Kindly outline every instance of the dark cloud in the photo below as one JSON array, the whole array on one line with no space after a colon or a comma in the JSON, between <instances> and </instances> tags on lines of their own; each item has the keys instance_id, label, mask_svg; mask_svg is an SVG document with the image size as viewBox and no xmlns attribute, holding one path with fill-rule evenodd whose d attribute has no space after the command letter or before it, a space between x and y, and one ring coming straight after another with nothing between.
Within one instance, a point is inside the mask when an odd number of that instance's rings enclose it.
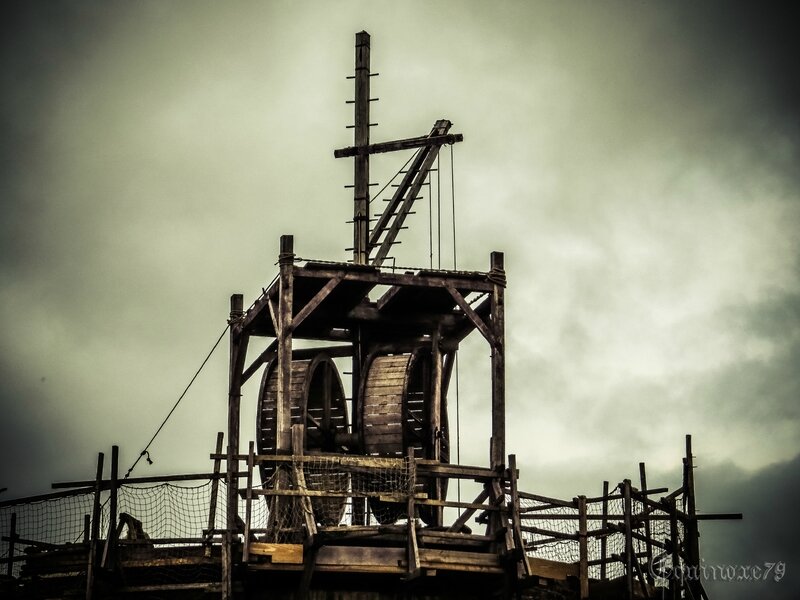
<instances>
[{"instance_id":1,"label":"dark cloud","mask_svg":"<svg viewBox=\"0 0 800 600\"><path fill-rule=\"evenodd\" d=\"M712 597L731 599L769 598L777 600L796 598L800 589L800 577L796 569L800 561L800 548L796 542L800 533L800 523L796 516L796 499L800 489L800 455L788 461L777 463L754 473L743 471L731 464L699 469L697 475L698 510L702 512L742 512L745 518L741 521L704 522L701 527L701 551L707 566L763 566L767 563L785 563L785 576L777 582L774 568L770 575L758 582L722 581L708 581L706 587Z\"/></svg>"},{"instance_id":2,"label":"dark cloud","mask_svg":"<svg viewBox=\"0 0 800 600\"><path fill-rule=\"evenodd\" d=\"M41 492L54 479L91 476L95 452L118 442L128 465L168 410L224 325L230 292L244 291L249 302L273 276L278 235L293 232L301 256L342 260L348 239L350 164L331 158L331 149L350 143L348 125L353 32L366 28L374 35L376 140L423 134L437 118L450 117L467 140L455 149L460 267L486 270L491 249L507 252L509 451L516 452L532 490L573 495L620 477L633 454L666 473L688 428L708 463L732 460L753 484L779 486L781 470L756 470L796 454L800 229L798 170L798 71L793 64L797 42L789 9L725 2L559 4L548 2L393 4L390 12L366 3L324 4L243 3L244 11L207 3L38 2L12 4L3 21L0 109L0 274L2 451L22 458L2 465L10 489ZM200 470L224 417L226 360L220 352L155 446L156 470ZM488 435L488 353L481 339L466 343L461 363L462 460L484 464ZM428 264L428 206L420 206L397 251L398 264ZM404 161L384 156L374 160L374 178L383 183ZM757 511L769 505L731 480L726 491ZM254 390L246 389L243 439L251 436ZM450 266L450 233L445 226L443 266Z\"/></svg>"}]
</instances>

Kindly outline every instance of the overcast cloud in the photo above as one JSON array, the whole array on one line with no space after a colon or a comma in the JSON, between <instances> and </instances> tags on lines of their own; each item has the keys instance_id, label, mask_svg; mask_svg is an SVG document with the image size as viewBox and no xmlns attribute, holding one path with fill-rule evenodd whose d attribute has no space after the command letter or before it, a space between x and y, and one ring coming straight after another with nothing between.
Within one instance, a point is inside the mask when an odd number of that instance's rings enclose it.
<instances>
[{"instance_id":1,"label":"overcast cloud","mask_svg":"<svg viewBox=\"0 0 800 600\"><path fill-rule=\"evenodd\" d=\"M701 509L747 512L745 522L709 525L703 539L707 561L789 561L786 580L769 588L769 597L794 597L798 526L782 496L797 488L800 423L800 205L798 194L798 79L789 11L729 3L531 3L25 2L8 11L2 38L0 280L0 482L8 497L46 491L51 481L90 478L96 453L118 443L125 466L133 461L225 325L230 293L244 292L248 304L273 277L279 235L292 232L300 256L342 260L349 242L351 160L334 160L332 150L349 144L353 34L366 28L372 40L375 140L422 135L439 118L450 118L466 140L455 148L459 267L486 270L490 250L504 250L508 272L508 451L518 454L525 488L569 497L635 475L639 459L668 481L680 463L684 433L694 433ZM156 464L138 474L204 469L216 433L225 423L226 355L217 353L150 452ZM478 338L465 344L460 367L462 461L485 464L488 451L488 363L485 346ZM427 265L429 259L427 207L421 205L397 251L397 264ZM373 161L373 179L383 184L406 158L383 155ZM245 389L244 442L253 434L254 384ZM452 266L448 203L444 210L442 266ZM722 597L752 597L757 591L734 585L722 589Z\"/></svg>"}]
</instances>

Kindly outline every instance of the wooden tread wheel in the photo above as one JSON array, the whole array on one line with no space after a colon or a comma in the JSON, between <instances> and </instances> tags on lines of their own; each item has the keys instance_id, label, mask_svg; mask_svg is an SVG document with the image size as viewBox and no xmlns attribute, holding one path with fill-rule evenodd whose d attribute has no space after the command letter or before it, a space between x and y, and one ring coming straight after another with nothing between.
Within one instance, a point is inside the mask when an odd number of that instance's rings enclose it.
<instances>
[{"instance_id":1,"label":"wooden tread wheel","mask_svg":"<svg viewBox=\"0 0 800 600\"><path fill-rule=\"evenodd\" d=\"M419 351L414 353L377 356L370 361L361 387L361 433L364 451L368 455L387 457L406 457L411 449L415 458L434 459L433 437L430 430L431 364L430 352ZM380 524L391 524L406 513L405 507L371 498L370 505ZM440 460L449 463L449 440L447 422L446 403L443 398L441 415ZM435 480L417 480L417 491L428 493L430 498L436 496ZM420 506L420 516L426 524L433 524L435 511L432 507ZM446 494L446 479L441 479L441 497Z\"/></svg>"},{"instance_id":2,"label":"wooden tread wheel","mask_svg":"<svg viewBox=\"0 0 800 600\"><path fill-rule=\"evenodd\" d=\"M291 414L291 425L303 424L305 433L304 450L311 454L325 452L343 452L347 449L335 445L335 433L346 433L348 428L348 415L343 385L335 364L327 354L320 353L312 359L292 361L290 382ZM258 406L256 434L258 453L263 454L275 454L277 443L278 363L276 358L266 368L262 379ZM317 466L306 465L303 471L308 489L325 489L338 491L347 490L349 478L347 473ZM346 498L311 498L316 521L324 525L338 525L344 512ZM266 483L275 472L275 465L270 463L260 463L261 482Z\"/></svg>"}]
</instances>

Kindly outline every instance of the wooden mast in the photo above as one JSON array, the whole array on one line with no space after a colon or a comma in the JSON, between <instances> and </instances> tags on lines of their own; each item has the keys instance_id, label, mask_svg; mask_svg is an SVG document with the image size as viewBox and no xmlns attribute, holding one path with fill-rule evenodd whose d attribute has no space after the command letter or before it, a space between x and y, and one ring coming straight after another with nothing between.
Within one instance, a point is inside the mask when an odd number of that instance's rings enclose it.
<instances>
[{"instance_id":1,"label":"wooden mast","mask_svg":"<svg viewBox=\"0 0 800 600\"><path fill-rule=\"evenodd\" d=\"M369 146L370 60L370 36L365 30L356 34L355 59L354 147L365 147ZM354 229L353 260L355 264L369 264L369 153L360 153L355 156L354 167Z\"/></svg>"}]
</instances>

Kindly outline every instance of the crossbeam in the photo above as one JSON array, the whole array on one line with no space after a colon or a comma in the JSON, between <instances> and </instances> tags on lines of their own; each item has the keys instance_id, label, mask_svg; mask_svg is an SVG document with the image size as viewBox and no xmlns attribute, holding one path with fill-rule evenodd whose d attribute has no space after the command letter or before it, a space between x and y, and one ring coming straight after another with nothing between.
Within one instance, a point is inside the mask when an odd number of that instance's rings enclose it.
<instances>
[{"instance_id":1,"label":"crossbeam","mask_svg":"<svg viewBox=\"0 0 800 600\"><path fill-rule=\"evenodd\" d=\"M334 150L334 158L342 158L398 151L412 149L432 145L449 145L463 141L463 134L458 133L456 134L448 134L433 136L422 136L386 142L371 144L363 146L351 146Z\"/></svg>"}]
</instances>

